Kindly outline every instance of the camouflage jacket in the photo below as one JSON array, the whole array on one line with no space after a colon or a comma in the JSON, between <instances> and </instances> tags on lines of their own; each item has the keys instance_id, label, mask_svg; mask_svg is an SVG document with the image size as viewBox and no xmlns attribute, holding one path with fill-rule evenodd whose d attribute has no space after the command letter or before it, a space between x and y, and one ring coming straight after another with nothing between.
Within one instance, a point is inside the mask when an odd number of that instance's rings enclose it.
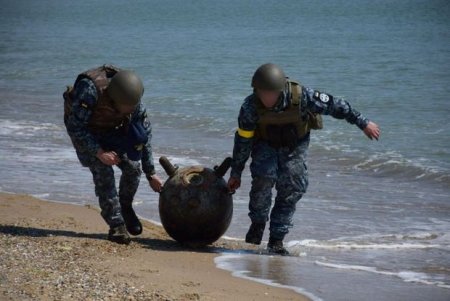
<instances>
[{"instance_id":1,"label":"camouflage jacket","mask_svg":"<svg viewBox=\"0 0 450 301\"><path fill-rule=\"evenodd\" d=\"M308 112L324 115L330 115L337 119L345 119L348 123L357 125L362 131L370 121L364 117L359 112L352 108L348 102L342 99L333 97L332 95L324 93L303 86L299 109L303 112ZM256 130L258 122L258 115L254 99L256 96L253 94L246 98L240 110L238 121L239 131L236 132L234 141L233 158L231 173L232 177L240 178L246 162L250 155L255 138L243 137L238 132L252 133ZM273 109L275 111L283 111L289 104L291 96L286 90L280 100Z\"/></svg>"},{"instance_id":2,"label":"camouflage jacket","mask_svg":"<svg viewBox=\"0 0 450 301\"><path fill-rule=\"evenodd\" d=\"M105 145L119 145L118 141L123 138L119 134L115 133L95 134L89 131L88 124L90 118L92 114L92 109L97 102L97 92L94 83L88 79L82 79L75 85L73 95L72 112L68 117L66 123L67 131L72 140L77 152L78 157L83 165L88 165L89 160L92 160L96 155L99 149L105 147ZM148 139L142 150L142 169L147 176L155 174L155 168L152 153L151 139L152 135L151 130L151 124L146 120L146 124ZM138 118L146 118L146 110L141 102L135 111L131 116L131 122ZM120 150L110 149L115 151L120 153ZM88 106L81 104L90 104Z\"/></svg>"}]
</instances>

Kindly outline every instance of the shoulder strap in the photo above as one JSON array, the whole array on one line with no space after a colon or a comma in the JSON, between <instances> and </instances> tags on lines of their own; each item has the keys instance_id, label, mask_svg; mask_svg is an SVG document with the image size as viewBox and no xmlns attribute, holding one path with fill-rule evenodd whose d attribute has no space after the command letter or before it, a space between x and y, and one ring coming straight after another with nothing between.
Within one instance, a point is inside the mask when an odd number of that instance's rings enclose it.
<instances>
[{"instance_id":1,"label":"shoulder strap","mask_svg":"<svg viewBox=\"0 0 450 301\"><path fill-rule=\"evenodd\" d=\"M289 85L289 90L291 94L291 101L292 105L298 106L300 103L301 91L301 87L299 83L295 81L291 80L288 81Z\"/></svg>"},{"instance_id":2,"label":"shoulder strap","mask_svg":"<svg viewBox=\"0 0 450 301\"><path fill-rule=\"evenodd\" d=\"M79 74L75 82L74 87L81 79L87 78L91 80L94 84L96 88L99 101L104 99L104 91L107 87L109 83L110 78L114 76L117 72L122 69L116 67L112 65L102 65L102 66L91 69Z\"/></svg>"}]
</instances>

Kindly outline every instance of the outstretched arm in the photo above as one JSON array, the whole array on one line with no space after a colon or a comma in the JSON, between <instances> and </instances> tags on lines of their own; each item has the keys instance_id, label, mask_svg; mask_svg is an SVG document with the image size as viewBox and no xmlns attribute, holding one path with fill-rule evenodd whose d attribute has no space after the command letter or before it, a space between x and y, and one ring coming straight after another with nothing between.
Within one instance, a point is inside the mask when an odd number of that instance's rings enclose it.
<instances>
[{"instance_id":1,"label":"outstretched arm","mask_svg":"<svg viewBox=\"0 0 450 301\"><path fill-rule=\"evenodd\" d=\"M316 90L308 88L303 89L302 101L301 105L303 109L315 113L326 115L330 115L337 119L345 119L348 123L357 125L366 135L370 139L374 139L378 140L380 136L380 130L378 125L366 118L359 112L351 107L350 103L343 99L334 97L329 94L320 92Z\"/></svg>"}]
</instances>

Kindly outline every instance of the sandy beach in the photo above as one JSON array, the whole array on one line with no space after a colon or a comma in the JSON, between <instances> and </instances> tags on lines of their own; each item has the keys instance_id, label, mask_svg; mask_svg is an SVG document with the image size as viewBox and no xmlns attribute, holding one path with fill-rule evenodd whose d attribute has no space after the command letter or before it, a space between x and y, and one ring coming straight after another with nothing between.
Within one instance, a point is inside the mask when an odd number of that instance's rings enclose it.
<instances>
[{"instance_id":1,"label":"sandy beach","mask_svg":"<svg viewBox=\"0 0 450 301\"><path fill-rule=\"evenodd\" d=\"M190 249L180 245L168 237L163 228L148 222L143 223L145 228L142 235L134 238L130 246L119 245L106 240L107 227L101 218L97 208L44 201L25 195L0 193L0 300L7 300L309 300L294 291L273 287L234 277L228 272L215 268L214 257L218 256L217 249L244 249L249 247L238 242L220 240L210 247L201 249Z\"/></svg>"}]
</instances>

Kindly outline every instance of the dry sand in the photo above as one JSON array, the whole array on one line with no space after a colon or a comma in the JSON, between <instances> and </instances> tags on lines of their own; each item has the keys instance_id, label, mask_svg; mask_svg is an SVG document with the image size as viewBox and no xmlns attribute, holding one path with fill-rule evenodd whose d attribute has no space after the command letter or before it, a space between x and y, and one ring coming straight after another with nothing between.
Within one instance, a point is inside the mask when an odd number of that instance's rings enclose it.
<instances>
[{"instance_id":1,"label":"dry sand","mask_svg":"<svg viewBox=\"0 0 450 301\"><path fill-rule=\"evenodd\" d=\"M43 201L29 196L0 193L0 300L259 300L309 300L291 290L273 287L234 277L229 272L215 268L214 262L215 252L220 248L233 249L244 249L250 246L237 242L220 240L211 247L202 249L190 249L182 246L170 239L161 227L145 222L143 235L134 238L130 246L119 245L106 240L107 227L96 208Z\"/></svg>"}]
</instances>

